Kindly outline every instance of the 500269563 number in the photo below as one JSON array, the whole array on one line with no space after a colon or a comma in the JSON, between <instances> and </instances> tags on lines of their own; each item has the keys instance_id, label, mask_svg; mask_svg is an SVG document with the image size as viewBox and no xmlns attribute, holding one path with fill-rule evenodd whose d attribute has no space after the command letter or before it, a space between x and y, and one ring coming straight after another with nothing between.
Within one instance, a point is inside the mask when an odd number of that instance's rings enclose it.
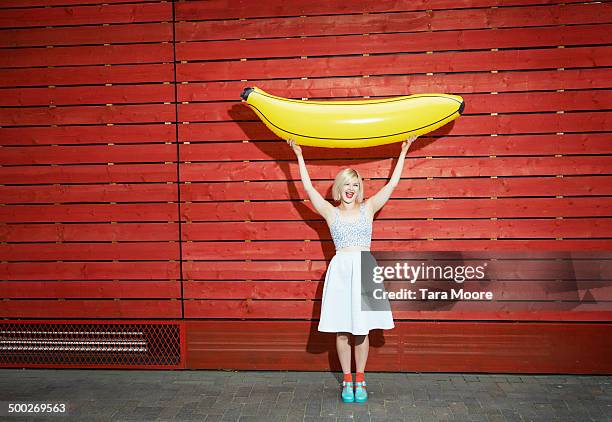
<instances>
[{"instance_id":1,"label":"500269563 number","mask_svg":"<svg viewBox=\"0 0 612 422\"><path fill-rule=\"evenodd\" d=\"M8 413L61 413L65 413L67 409L66 403L8 403Z\"/></svg>"}]
</instances>

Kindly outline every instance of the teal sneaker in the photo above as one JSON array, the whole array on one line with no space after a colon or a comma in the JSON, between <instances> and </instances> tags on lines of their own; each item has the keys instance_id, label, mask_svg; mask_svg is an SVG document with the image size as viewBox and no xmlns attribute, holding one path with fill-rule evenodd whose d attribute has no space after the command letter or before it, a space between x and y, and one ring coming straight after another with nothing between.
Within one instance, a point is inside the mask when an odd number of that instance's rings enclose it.
<instances>
[{"instance_id":1,"label":"teal sneaker","mask_svg":"<svg viewBox=\"0 0 612 422\"><path fill-rule=\"evenodd\" d=\"M343 385L343 387L341 396L344 403L354 402L355 398L353 388L353 382L351 382L343 381L342 387Z\"/></svg>"},{"instance_id":2,"label":"teal sneaker","mask_svg":"<svg viewBox=\"0 0 612 422\"><path fill-rule=\"evenodd\" d=\"M354 398L355 402L357 402L362 403L367 401L367 399L368 395L365 386L366 388L366 383L367 382L364 381L360 382L355 382L355 387Z\"/></svg>"}]
</instances>

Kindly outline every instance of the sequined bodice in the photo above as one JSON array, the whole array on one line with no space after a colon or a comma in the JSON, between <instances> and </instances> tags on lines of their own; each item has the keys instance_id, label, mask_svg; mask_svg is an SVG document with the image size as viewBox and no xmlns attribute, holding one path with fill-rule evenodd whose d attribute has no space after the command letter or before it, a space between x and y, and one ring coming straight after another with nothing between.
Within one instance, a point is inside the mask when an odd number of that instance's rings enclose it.
<instances>
[{"instance_id":1,"label":"sequined bodice","mask_svg":"<svg viewBox=\"0 0 612 422\"><path fill-rule=\"evenodd\" d=\"M336 250L347 247L354 246L363 246L369 248L371 243L372 231L372 222L367 217L364 203L360 203L360 215L358 220L354 222L345 222L341 221L338 207L335 208L335 218L330 227L331 234Z\"/></svg>"}]
</instances>

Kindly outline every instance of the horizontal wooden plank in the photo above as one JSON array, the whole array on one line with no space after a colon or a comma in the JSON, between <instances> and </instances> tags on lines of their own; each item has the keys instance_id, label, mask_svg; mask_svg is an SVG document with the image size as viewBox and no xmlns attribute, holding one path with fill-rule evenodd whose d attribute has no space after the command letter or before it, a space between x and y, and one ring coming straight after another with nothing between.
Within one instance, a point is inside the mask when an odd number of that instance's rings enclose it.
<instances>
[{"instance_id":1,"label":"horizontal wooden plank","mask_svg":"<svg viewBox=\"0 0 612 422\"><path fill-rule=\"evenodd\" d=\"M79 5L90 4L100 4L101 0L4 0L3 1L0 9L17 7L22 8L28 7L53 6ZM133 0L102 0L105 3L111 4L112 3L133 3Z\"/></svg>"},{"instance_id":2,"label":"horizontal wooden plank","mask_svg":"<svg viewBox=\"0 0 612 422\"><path fill-rule=\"evenodd\" d=\"M0 40L0 47L23 47L97 44L163 42L172 42L172 23L168 22L159 23L137 23L96 26L77 26L37 28L33 27L22 29L6 29L2 31L3 36ZM128 0L124 2L132 2Z\"/></svg>"},{"instance_id":3,"label":"horizontal wooden plank","mask_svg":"<svg viewBox=\"0 0 612 422\"><path fill-rule=\"evenodd\" d=\"M587 90L583 91L545 92L510 93L492 94L463 94L466 106L462 115L494 113L543 112L603 110L609 109L612 102L612 90ZM192 122L203 121L226 121L235 120L240 121L257 119L255 112L251 109L233 102L209 102L205 103L178 104L179 120ZM31 109L22 109L8 114L7 119L18 120L10 114L18 114L20 120L28 117L24 116ZM70 107L74 114L79 114L82 108Z\"/></svg>"},{"instance_id":4,"label":"horizontal wooden plank","mask_svg":"<svg viewBox=\"0 0 612 422\"><path fill-rule=\"evenodd\" d=\"M468 178L404 179L394 190L391 198L443 198L549 196L587 196L612 195L612 176L579 176ZM177 185L166 184L140 184L34 185L0 186L0 194L3 204L99 202L160 202L177 201ZM298 183L297 189L290 189L286 181L268 182L251 182L246 190L242 180L223 183L193 183L181 185L181 200L186 201L232 201L255 200L297 200L307 197ZM75 225L55 227L42 224L36 225L29 224L25 226L13 225L4 227L3 234L6 239L20 239L29 238L41 240L47 239L58 240L57 234L61 232L64 239L69 240L75 233L99 230L99 225ZM139 238L136 230L129 229L135 225L116 225L113 231L113 238ZM366 197L378 191L387 181L378 179L364 182ZM314 181L316 190L325 194L328 201L333 200L328 191L332 181ZM165 223L147 223L148 230L162 234L167 232ZM171 234L172 228L167 228Z\"/></svg>"},{"instance_id":5,"label":"horizontal wooden plank","mask_svg":"<svg viewBox=\"0 0 612 422\"><path fill-rule=\"evenodd\" d=\"M612 195L612 176L580 176L549 176L478 178L458 178L402 179L393 192L392 198L420 198L435 197L458 198L490 196L498 197L517 196L546 196L553 195L571 196ZM299 200L307 197L301 184L289 184L285 181L259 181L249 182L247 190L243 181L237 180L228 182L208 183L193 183L181 185L181 199L185 201ZM387 180L368 180L363 183L367 198L384 186ZM328 199L332 200L330 189L332 181L313 181L314 187ZM18 194L14 190L24 189L24 186L0 188L0 192L7 202ZM67 186L63 186L69 199L74 191ZM53 196L54 202L60 202L54 191ZM42 192L41 186L36 192Z\"/></svg>"},{"instance_id":6,"label":"horizontal wooden plank","mask_svg":"<svg viewBox=\"0 0 612 422\"><path fill-rule=\"evenodd\" d=\"M277 260L255 261L210 261L187 260L183 263L184 297L198 298L236 299L240 298L267 299L277 298L292 299L312 299L321 286L318 282L323 281L328 262L320 260ZM222 297L217 296L218 289L226 290L227 295ZM258 280L275 280L268 284ZM286 280L300 280L295 282ZM242 280L235 282L230 280ZM196 280L206 280L201 282Z\"/></svg>"},{"instance_id":7,"label":"horizontal wooden plank","mask_svg":"<svg viewBox=\"0 0 612 422\"><path fill-rule=\"evenodd\" d=\"M612 156L562 156L560 157L494 157L436 158L414 158L407 160L403 170L404 175L412 177L463 177L486 176L509 176L579 174L609 174ZM269 162L250 162L246 163L228 162L203 163L180 166L180 181L194 181L267 180L300 180L299 170L297 163ZM364 178L388 178L393 168L394 158L370 162L363 160L350 162L352 168L357 169ZM347 166L347 162L342 163L337 160L322 161L310 160L308 172L317 179L333 179L341 168Z\"/></svg>"},{"instance_id":8,"label":"horizontal wooden plank","mask_svg":"<svg viewBox=\"0 0 612 422\"><path fill-rule=\"evenodd\" d=\"M435 52L431 54L421 53L409 54L337 57L333 58L277 59L250 61L207 62L181 63L177 64L177 81L213 81L316 77L353 76L388 74L391 67L395 73L408 73L412 74L438 72L452 73L457 72L568 68L586 68L612 66L612 47L606 46L597 47L554 48L515 50L460 52Z\"/></svg>"},{"instance_id":9,"label":"horizontal wooden plank","mask_svg":"<svg viewBox=\"0 0 612 422\"><path fill-rule=\"evenodd\" d=\"M176 138L176 128L169 124L141 124L137 125L72 126L40 127L0 128L0 141L4 146L11 145L36 145L95 144L150 143L173 142Z\"/></svg>"},{"instance_id":10,"label":"horizontal wooden plank","mask_svg":"<svg viewBox=\"0 0 612 422\"><path fill-rule=\"evenodd\" d=\"M612 299L612 284L608 282L574 281L557 282L537 281L513 281L471 282L467 281L452 287L468 292L490 292L496 300L537 301L563 300L578 303L586 295L591 299L586 301L608 301ZM294 282L286 281L190 281L184 281L184 297L190 299L246 299L257 300L264 299L268 300L291 299L322 299L323 281L298 281ZM428 289L432 291L448 291L448 283L420 281L416 284L405 288L412 289L419 298L420 294L419 289ZM387 292L398 291L400 287L395 287L391 284L385 287ZM12 283L17 285L22 283Z\"/></svg>"},{"instance_id":11,"label":"horizontal wooden plank","mask_svg":"<svg viewBox=\"0 0 612 422\"><path fill-rule=\"evenodd\" d=\"M44 107L10 108L4 109L0 117L0 126L51 125L109 124L143 123L171 122L175 120L175 106L171 104L142 104L138 105L81 106L73 107Z\"/></svg>"},{"instance_id":12,"label":"horizontal wooden plank","mask_svg":"<svg viewBox=\"0 0 612 422\"><path fill-rule=\"evenodd\" d=\"M557 157L435 158L429 159L416 158L408 160L404 175L412 177L449 177L549 175L608 174L611 156L563 156ZM146 164L86 165L76 166L8 166L0 167L0 183L8 184L111 182L124 183L132 181L147 182L164 182L176 179L176 165L168 164ZM180 181L187 182L245 180L299 180L299 171L294 163L286 164L270 162L238 163L218 163L192 164L180 167ZM392 167L391 159L367 163L352 162L353 166L368 178L389 178L388 172ZM311 160L309 167L309 172L316 175L317 179L333 179L339 168L347 164L330 160L326 164Z\"/></svg>"},{"instance_id":13,"label":"horizontal wooden plank","mask_svg":"<svg viewBox=\"0 0 612 422\"><path fill-rule=\"evenodd\" d=\"M281 300L270 301L232 300L193 300L183 300L184 310L184 318L188 319L195 318L222 318L245 318L285 319L302 320L314 318L315 312L320 313L320 306L312 301L296 300L291 301Z\"/></svg>"},{"instance_id":14,"label":"horizontal wooden plank","mask_svg":"<svg viewBox=\"0 0 612 422\"><path fill-rule=\"evenodd\" d=\"M40 106L53 105L57 106L66 105L99 105L128 103L132 104L141 103L161 103L174 101L174 87L169 84L147 84L145 85L122 85L74 87L40 88L9 88L2 91L4 96L0 98L0 106Z\"/></svg>"},{"instance_id":15,"label":"horizontal wooden plank","mask_svg":"<svg viewBox=\"0 0 612 422\"><path fill-rule=\"evenodd\" d=\"M97 233L90 233L90 238L82 234L78 243L37 243L0 244L0 253L5 261L36 261L59 260L66 261L89 260L95 261L120 260L137 260L142 261L175 260L180 259L178 242L151 242L109 243L102 243L100 237L109 237L109 234L99 236L102 231L100 226ZM178 224L175 228L175 239L178 239Z\"/></svg>"},{"instance_id":16,"label":"horizontal wooden plank","mask_svg":"<svg viewBox=\"0 0 612 422\"><path fill-rule=\"evenodd\" d=\"M165 182L176 180L176 164L142 164L110 165L103 164L99 165L59 166L28 166L0 167L0 184L14 184L18 185L25 184L48 183L95 183L114 182L118 183L135 182Z\"/></svg>"},{"instance_id":17,"label":"horizontal wooden plank","mask_svg":"<svg viewBox=\"0 0 612 422\"><path fill-rule=\"evenodd\" d=\"M375 222L373 237L374 241L387 240L419 240L452 238L457 239L507 239L520 238L525 239L555 237L567 239L576 238L612 238L612 224L608 218L600 219L570 219L468 220L412 221L383 220ZM146 261L179 259L178 245L175 241L151 243L142 241L134 243L99 243L114 235L115 231L106 231L99 227L97 232L86 231L73 236L80 243L21 243L0 245L0 251L6 261L62 260L66 261L83 260L142 260ZM236 223L216 222L205 224L188 224L183 227L182 236L183 241L255 241L298 240L307 239L315 242L331 240L328 227L323 221L305 223L299 222L290 223L280 222L267 223L245 222ZM45 235L18 238L18 232L6 240L34 241ZM57 237L63 242L68 242L58 233ZM174 238L178 237L177 227L174 232ZM262 272L261 277L269 277Z\"/></svg>"},{"instance_id":18,"label":"horizontal wooden plank","mask_svg":"<svg viewBox=\"0 0 612 422\"><path fill-rule=\"evenodd\" d=\"M501 114L497 116L478 115L474 116L466 116L433 132L432 135L451 133L459 135L472 134L507 134L554 133L565 132L580 133L595 131L610 131L612 127L609 117L612 113L605 111L600 112L582 112L559 114L550 113L532 114Z\"/></svg>"},{"instance_id":19,"label":"horizontal wooden plank","mask_svg":"<svg viewBox=\"0 0 612 422\"><path fill-rule=\"evenodd\" d=\"M33 223L21 224L17 223L0 226L0 233L4 241L9 242L62 242L85 241L94 239L98 241L114 242L137 241L132 247L140 247L145 242L161 242L176 241L178 237L178 223L159 223L99 224L88 224L84 223L70 224L53 223L39 224ZM173 245L171 251L177 251Z\"/></svg>"},{"instance_id":20,"label":"horizontal wooden plank","mask_svg":"<svg viewBox=\"0 0 612 422\"><path fill-rule=\"evenodd\" d=\"M612 154L612 145L609 141L609 135L602 133L587 134L544 135L443 137L434 141L424 137L416 141L407 155L409 159L428 157L452 157L497 156L579 154ZM157 144L154 149L149 145L131 145L81 146L77 148L69 146L4 147L1 163L5 165L51 164L133 163L136 156L140 162L161 162L176 161L176 144ZM180 161L228 162L249 160L249 162L264 161L294 160L295 156L284 142L214 143L180 144ZM399 144L391 144L380 147L353 150L339 149L308 148L305 154L308 160L317 159L387 159L398 154Z\"/></svg>"},{"instance_id":21,"label":"horizontal wooden plank","mask_svg":"<svg viewBox=\"0 0 612 422\"><path fill-rule=\"evenodd\" d=\"M609 333L612 326L607 323L587 323L575 322L568 324L537 322L491 322L487 321L467 322L445 321L397 321L393 330L374 330L370 332L369 370L401 372L452 372L537 373L609 374L612 370L609 355L611 344ZM341 371L340 363L335 356L335 335L317 332L316 323L309 321L251 321L191 320L186 322L187 367L195 369L304 370ZM525 347L526 338L530 347Z\"/></svg>"},{"instance_id":22,"label":"horizontal wooden plank","mask_svg":"<svg viewBox=\"0 0 612 422\"><path fill-rule=\"evenodd\" d=\"M257 3L257 7L248 7L242 2L237 2L233 0L211 0L207 1L194 1L184 2L176 5L177 20L204 19L222 19L268 17L275 16L332 15L351 13L368 13L395 12L415 10L438 10L495 7L524 6L551 4L558 4L560 0L460 0L456 1L444 0L385 0L374 2L359 0L347 0L342 3L328 2L315 2L307 0L292 0L291 2L261 1ZM580 0L569 0L562 3L576 3Z\"/></svg>"},{"instance_id":23,"label":"horizontal wooden plank","mask_svg":"<svg viewBox=\"0 0 612 422\"><path fill-rule=\"evenodd\" d=\"M85 46L44 48L24 48L4 49L5 54L0 57L0 68L21 68L41 66L101 65L111 64L148 63L162 63L174 60L173 45L169 43L149 43L145 44Z\"/></svg>"},{"instance_id":24,"label":"horizontal wooden plank","mask_svg":"<svg viewBox=\"0 0 612 422\"><path fill-rule=\"evenodd\" d=\"M49 26L107 24L112 23L159 22L172 20L172 4L167 2L156 2L158 3L108 4L101 4L89 6L61 7L48 7L35 9L35 12L26 8L5 9L0 16L0 28L15 28Z\"/></svg>"},{"instance_id":25,"label":"horizontal wooden plank","mask_svg":"<svg viewBox=\"0 0 612 422\"><path fill-rule=\"evenodd\" d=\"M553 134L561 132L582 133L600 131L609 132L612 128L611 123L610 112L602 111L600 112L582 112L558 114L553 113L525 114L501 114L496 116L482 115L472 115L464 116L428 134L429 137L439 137L449 135L478 135L531 134L546 133ZM214 142L232 140L279 140L262 122L241 121L243 122L192 122L178 126L179 136L179 141L199 142L203 141Z\"/></svg>"},{"instance_id":26,"label":"horizontal wooden plank","mask_svg":"<svg viewBox=\"0 0 612 422\"><path fill-rule=\"evenodd\" d=\"M249 259L256 260L319 260L323 259L330 260L335 253L334 246L331 241L312 242L298 241L266 242L187 242L183 244L183 260L242 260ZM522 251L526 250L557 251L577 250L588 251L609 251L612 246L612 240L585 239L581 240L555 240L553 232L548 239L534 240L526 239L516 240L512 239L486 240L462 239L430 240L372 241L372 250L383 251L433 251L456 250L472 251L491 250L514 250Z\"/></svg>"},{"instance_id":27,"label":"horizontal wooden plank","mask_svg":"<svg viewBox=\"0 0 612 422\"><path fill-rule=\"evenodd\" d=\"M66 85L102 84L133 83L156 83L165 82L170 83L174 80L173 63L163 64L137 64L102 66L83 66L44 68L18 69L0 69L0 87L11 87L40 86L44 87Z\"/></svg>"},{"instance_id":28,"label":"horizontal wooden plank","mask_svg":"<svg viewBox=\"0 0 612 422\"><path fill-rule=\"evenodd\" d=\"M395 320L423 319L436 320L459 320L463 321L478 320L548 321L609 321L612 316L612 302L585 303L543 302L493 302L489 301L476 303L454 302L451 309L443 309L448 306L444 301L432 302L431 307L435 310L420 310L427 308L414 302L413 310L395 310L395 301L391 301L391 309ZM320 314L320 301L286 300L193 300L184 301L185 318L227 318L305 320L316 320ZM407 309L410 303L402 303L402 309Z\"/></svg>"},{"instance_id":29,"label":"horizontal wooden plank","mask_svg":"<svg viewBox=\"0 0 612 422\"><path fill-rule=\"evenodd\" d=\"M52 281L116 280L170 280L174 281L180 279L180 263L159 261L153 262L142 261L138 262L119 262L32 262L4 263L0 264L0 273L3 279L14 281L26 280L37 281L47 280Z\"/></svg>"},{"instance_id":30,"label":"horizontal wooden plank","mask_svg":"<svg viewBox=\"0 0 612 422\"><path fill-rule=\"evenodd\" d=\"M86 300L72 299L68 300L34 299L3 300L3 305L0 309L0 317L21 318L181 318L181 300L132 300L128 299L120 300Z\"/></svg>"},{"instance_id":31,"label":"horizontal wooden plank","mask_svg":"<svg viewBox=\"0 0 612 422\"><path fill-rule=\"evenodd\" d=\"M466 106L464 113L503 113L565 111L607 110L612 102L612 90L586 90L583 91L547 92L511 93L505 93L497 95L491 94L464 94Z\"/></svg>"},{"instance_id":32,"label":"horizontal wooden plank","mask_svg":"<svg viewBox=\"0 0 612 422\"><path fill-rule=\"evenodd\" d=\"M95 298L102 299L112 298L131 299L145 299L181 298L181 293L180 281L161 281L157 282L139 281L135 282L125 281L102 282L96 281L21 281L17 282L7 281L0 284L0 297L14 299L64 298L69 299L91 299Z\"/></svg>"},{"instance_id":33,"label":"horizontal wooden plank","mask_svg":"<svg viewBox=\"0 0 612 422\"><path fill-rule=\"evenodd\" d=\"M447 309L448 303L434 303L430 305L431 310L422 310L428 308L415 302L391 301L391 306L395 318L399 320L412 319L417 316L426 319L457 320L506 320L529 321L609 321L612 316L612 302L582 302L578 304L572 302L550 301L536 301L530 302L508 301L470 303L467 301L455 302L451 309ZM313 301L314 308L318 308L319 302ZM398 311L394 310L397 302Z\"/></svg>"},{"instance_id":34,"label":"horizontal wooden plank","mask_svg":"<svg viewBox=\"0 0 612 422\"><path fill-rule=\"evenodd\" d=\"M316 297L320 298L322 293L321 282L316 278L317 281L276 281L272 282L258 281L198 281L188 280L184 281L184 297L190 299L300 299L312 299Z\"/></svg>"},{"instance_id":35,"label":"horizontal wooden plank","mask_svg":"<svg viewBox=\"0 0 612 422\"><path fill-rule=\"evenodd\" d=\"M178 204L166 203L159 204L78 204L56 205L29 205L0 207L0 222L9 223L18 222L22 223L31 222L142 222L177 221Z\"/></svg>"},{"instance_id":36,"label":"horizontal wooden plank","mask_svg":"<svg viewBox=\"0 0 612 422\"><path fill-rule=\"evenodd\" d=\"M222 41L181 42L176 45L177 60L218 60L315 56L333 56L355 54L370 54L435 51L487 49L496 48L519 48L600 44L607 44L610 38L606 35L612 31L612 25L604 24L566 26L561 28L553 26L547 27L463 30L448 30L444 31L376 34L295 38L288 42L286 38L245 39ZM185 34L188 39L190 34Z\"/></svg>"},{"instance_id":37,"label":"horizontal wooden plank","mask_svg":"<svg viewBox=\"0 0 612 422\"><path fill-rule=\"evenodd\" d=\"M462 220L419 221L416 225L413 221L381 220L374 224L372 237L378 240L389 239L394 240L440 238L523 238L527 239L548 237L553 232L556 237L569 238L612 238L612 219L607 218L597 219L593 218L575 219L570 219ZM294 240L309 239L314 241L331 239L327 223L323 221L293 222L276 221L272 222L216 222L187 224L182 227L183 240L200 241L241 240L248 239L253 241L268 240Z\"/></svg>"},{"instance_id":38,"label":"horizontal wooden plank","mask_svg":"<svg viewBox=\"0 0 612 422\"><path fill-rule=\"evenodd\" d=\"M0 195L2 204L49 203L102 202L167 202L178 201L178 188L176 184L167 182L156 184L97 184L75 185L0 186ZM40 241L45 237L44 233L52 233L56 234L60 232L58 227L40 225L35 229L30 230L30 234L40 234ZM28 230L27 226L6 226L4 233L9 237L23 230L24 235ZM83 225L78 228L79 231L95 231L99 230L99 225ZM147 230L166 231L164 222L153 226L147 224ZM64 226L66 232L62 234L70 236L70 226ZM115 235L119 234L119 229L115 228ZM128 227L124 227L125 231L130 231ZM46 227L53 230L47 232Z\"/></svg>"},{"instance_id":39,"label":"horizontal wooden plank","mask_svg":"<svg viewBox=\"0 0 612 422\"><path fill-rule=\"evenodd\" d=\"M323 281L328 262L317 260L303 260L229 261L209 261L189 260L184 262L183 269L184 279L191 281L197 280L216 281L227 284L226 288L218 284L196 284L197 288L194 292L207 291L210 296L201 296L201 298L249 298L258 299L275 298L296 299L313 297L303 295L317 291L318 287L307 284L313 281ZM488 266L487 278L498 280L521 280L536 283L536 280L564 279L569 280L583 280L583 288L602 288L610 284L610 261L603 258L595 266L591 260L574 260L575 264L564 262L551 262L551 259L532 260L515 258L511 260L499 260ZM403 251L397 259L401 261L401 256L425 260L419 257L416 251ZM601 280L608 280L603 287L599 281L592 286L589 280ZM252 280L274 281L269 284L252 283ZM489 258L483 258L476 263L481 266L483 262L490 262ZM306 285L291 283L286 280L298 280ZM379 265L385 265L385 261L379 257L377 261ZM463 257L465 262L475 262L476 260ZM563 291L553 286L548 290L555 291ZM416 287L423 285L426 281L420 280ZM222 295L224 290L227 296L216 296ZM235 283L230 280L242 280ZM249 291L249 286L256 290ZM442 262L437 259L436 264ZM189 291L186 287L185 294Z\"/></svg>"},{"instance_id":40,"label":"horizontal wooden plank","mask_svg":"<svg viewBox=\"0 0 612 422\"><path fill-rule=\"evenodd\" d=\"M143 242L165 242L153 244L147 254L149 258L157 256L161 259L175 259L177 245L166 243L178 240L178 227L176 223L151 223L107 224L103 225L97 224L67 224L52 223L48 224L5 224L0 227L0 233L5 242L45 242L104 241L109 242L138 241L138 243L131 244L127 243L117 243L110 245L99 244L96 253L107 256L111 259L115 259L121 250L123 256L131 250L135 253L147 245ZM19 247L26 248L32 246L27 244ZM10 245L15 248L19 245Z\"/></svg>"},{"instance_id":41,"label":"horizontal wooden plank","mask_svg":"<svg viewBox=\"0 0 612 422\"><path fill-rule=\"evenodd\" d=\"M465 157L474 156L504 156L531 155L608 154L612 153L609 133L590 133L588 134L520 134L509 136L463 136L459 137L449 136L430 137L424 136L414 141L406 156L407 158L457 156ZM261 160L295 160L295 155L285 142L279 141L273 142L208 142L180 143L180 161L246 161L255 162ZM384 159L398 155L401 147L397 142L381 146L355 149L303 147L303 154L308 163L314 159ZM11 163L12 149L7 147L4 152L6 161ZM32 148L28 152L33 155L37 149ZM87 148L79 148L86 155Z\"/></svg>"},{"instance_id":42,"label":"horizontal wooden plank","mask_svg":"<svg viewBox=\"0 0 612 422\"><path fill-rule=\"evenodd\" d=\"M609 3L594 3L590 4L579 4L464 9L448 8L451 10L358 14L350 13L339 15L311 16L302 17L304 12L292 17L276 18L216 20L193 22L197 15L181 16L180 5L177 9L177 41L297 37L362 34L456 30L562 25L609 23L608 17L612 8Z\"/></svg>"},{"instance_id":43,"label":"horizontal wooden plank","mask_svg":"<svg viewBox=\"0 0 612 422\"><path fill-rule=\"evenodd\" d=\"M360 77L287 79L267 80L261 87L278 96L293 98L347 98L368 96L372 98L433 92L451 92L455 94L527 91L570 89L609 88L611 71L607 68L587 69L541 70L461 73L456 74L434 73L423 75L373 75L367 78ZM228 82L215 82L178 84L177 88L179 101L183 102L233 100L237 100L244 87L258 82L226 81Z\"/></svg>"},{"instance_id":44,"label":"horizontal wooden plank","mask_svg":"<svg viewBox=\"0 0 612 422\"><path fill-rule=\"evenodd\" d=\"M545 281L496 281L480 284L466 281L459 286L453 286L453 288L472 293L491 292L493 299L501 301L539 301L543 302L550 301L566 301L577 305L582 303L591 304L600 301L610 301L612 297L612 280L604 281ZM413 289L418 297L421 293L418 289L427 289L445 292L450 292L449 286L441 286L439 282L425 282L419 284L418 288ZM392 283L387 291L399 291L400 286L394 287Z\"/></svg>"},{"instance_id":45,"label":"horizontal wooden plank","mask_svg":"<svg viewBox=\"0 0 612 422\"><path fill-rule=\"evenodd\" d=\"M460 218L575 217L588 217L607 216L612 202L612 197L587 197L583 198L523 198L519 201L511 198L485 199L442 199L430 200L422 199L408 200L390 200L376 216L381 219ZM196 203L184 204L181 208L182 218L188 221L224 221L317 220L321 218L307 202L227 202L225 203ZM44 218L44 206L23 206L20 214L14 218L24 222L35 218L34 209L39 220ZM62 218L61 210L68 207L58 206L53 209L58 219ZM84 206L75 206L73 217L77 214L76 209L80 209L84 212L90 207ZM10 209L15 207L3 207L9 210L0 215L7 216L12 214ZM120 213L121 206L116 206L115 212Z\"/></svg>"},{"instance_id":46,"label":"horizontal wooden plank","mask_svg":"<svg viewBox=\"0 0 612 422\"><path fill-rule=\"evenodd\" d=\"M158 162L176 162L176 145L169 144L158 144L152 149L150 144L117 146L113 145L99 146L63 146L7 147L3 148L2 165L26 165L49 164L73 164L110 163ZM140 116L146 116L146 108L140 112Z\"/></svg>"}]
</instances>

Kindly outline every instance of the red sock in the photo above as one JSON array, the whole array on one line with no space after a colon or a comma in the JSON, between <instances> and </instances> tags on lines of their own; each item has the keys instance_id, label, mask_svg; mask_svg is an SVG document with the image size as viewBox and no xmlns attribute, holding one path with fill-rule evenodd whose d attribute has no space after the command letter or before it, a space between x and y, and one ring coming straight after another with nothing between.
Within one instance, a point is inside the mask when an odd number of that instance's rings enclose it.
<instances>
[{"instance_id":1,"label":"red sock","mask_svg":"<svg viewBox=\"0 0 612 422\"><path fill-rule=\"evenodd\" d=\"M350 373L346 374L344 374L344 378L343 381L350 382L352 382L352 374Z\"/></svg>"},{"instance_id":2,"label":"red sock","mask_svg":"<svg viewBox=\"0 0 612 422\"><path fill-rule=\"evenodd\" d=\"M365 381L364 378L364 372L356 372L356 382L361 382Z\"/></svg>"}]
</instances>

